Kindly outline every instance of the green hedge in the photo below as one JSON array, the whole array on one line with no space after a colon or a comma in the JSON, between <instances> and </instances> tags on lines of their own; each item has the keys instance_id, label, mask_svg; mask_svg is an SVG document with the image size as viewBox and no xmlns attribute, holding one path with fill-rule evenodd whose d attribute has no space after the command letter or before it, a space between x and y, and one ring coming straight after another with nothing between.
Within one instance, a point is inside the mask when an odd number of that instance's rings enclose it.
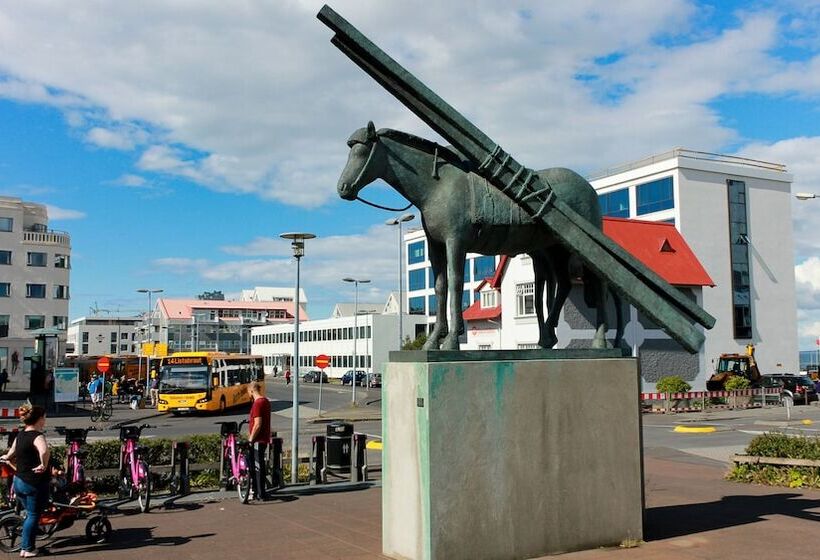
<instances>
[{"instance_id":1,"label":"green hedge","mask_svg":"<svg viewBox=\"0 0 820 560\"><path fill-rule=\"evenodd\" d=\"M820 468L814 467L799 467L775 465L751 464L737 464L729 471L727 478L734 481L795 488L804 487L820 488ZM797 459L820 460L820 437L790 436L778 433L769 433L755 437L746 448L746 454L753 456Z\"/></svg>"},{"instance_id":2,"label":"green hedge","mask_svg":"<svg viewBox=\"0 0 820 560\"><path fill-rule=\"evenodd\" d=\"M660 378L656 384L656 391L662 393L681 393L691 391L691 385L678 376L666 376L661 378Z\"/></svg>"}]
</instances>

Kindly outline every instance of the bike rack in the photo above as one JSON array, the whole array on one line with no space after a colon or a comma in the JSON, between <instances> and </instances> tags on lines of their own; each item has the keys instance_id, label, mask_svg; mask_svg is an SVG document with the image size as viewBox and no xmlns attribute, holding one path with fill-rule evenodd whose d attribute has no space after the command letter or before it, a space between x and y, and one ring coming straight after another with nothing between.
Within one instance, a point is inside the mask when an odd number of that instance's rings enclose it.
<instances>
[{"instance_id":1,"label":"bike rack","mask_svg":"<svg viewBox=\"0 0 820 560\"><path fill-rule=\"evenodd\" d=\"M311 473L311 477L314 484L323 484L327 483L326 454L326 441L325 436L320 435L312 436L312 448L310 457Z\"/></svg>"},{"instance_id":2,"label":"bike rack","mask_svg":"<svg viewBox=\"0 0 820 560\"><path fill-rule=\"evenodd\" d=\"M283 438L279 438L275 432L272 435L270 451L270 463L267 467L270 469L272 484L272 489L278 489L284 487L283 456Z\"/></svg>"},{"instance_id":3,"label":"bike rack","mask_svg":"<svg viewBox=\"0 0 820 560\"><path fill-rule=\"evenodd\" d=\"M367 435L363 433L354 433L351 438L351 463L349 475L351 482L368 481L368 468L366 450ZM326 484L328 471L335 472L327 466L327 447L326 436L317 435L312 437L312 447L310 459L311 480L313 484Z\"/></svg>"},{"instance_id":4,"label":"bike rack","mask_svg":"<svg viewBox=\"0 0 820 560\"><path fill-rule=\"evenodd\" d=\"M179 467L179 484L177 491L177 495L187 495L190 491L189 456L189 442L183 441L175 441L172 446L171 455L171 473L174 475Z\"/></svg>"},{"instance_id":5,"label":"bike rack","mask_svg":"<svg viewBox=\"0 0 820 560\"><path fill-rule=\"evenodd\" d=\"M367 436L363 433L354 433L352 437L352 451L350 475L351 482L367 481L367 472L368 468L366 456L366 442Z\"/></svg>"}]
</instances>

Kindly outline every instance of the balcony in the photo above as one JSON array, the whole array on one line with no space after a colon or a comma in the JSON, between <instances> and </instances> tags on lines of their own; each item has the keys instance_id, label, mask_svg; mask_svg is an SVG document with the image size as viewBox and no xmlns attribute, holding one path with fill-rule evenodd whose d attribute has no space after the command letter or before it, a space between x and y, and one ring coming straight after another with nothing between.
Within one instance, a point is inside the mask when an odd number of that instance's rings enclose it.
<instances>
[{"instance_id":1,"label":"balcony","mask_svg":"<svg viewBox=\"0 0 820 560\"><path fill-rule=\"evenodd\" d=\"M71 247L69 234L64 232L52 231L45 232L23 231L23 243L29 244L48 245L69 248Z\"/></svg>"}]
</instances>

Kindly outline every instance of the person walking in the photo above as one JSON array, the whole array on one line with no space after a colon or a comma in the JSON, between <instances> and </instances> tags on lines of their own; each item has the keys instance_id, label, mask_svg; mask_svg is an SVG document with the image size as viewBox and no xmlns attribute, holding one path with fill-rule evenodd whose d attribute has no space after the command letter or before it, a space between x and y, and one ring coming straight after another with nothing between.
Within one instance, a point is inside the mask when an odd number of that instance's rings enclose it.
<instances>
[{"instance_id":1,"label":"person walking","mask_svg":"<svg viewBox=\"0 0 820 560\"><path fill-rule=\"evenodd\" d=\"M155 369L151 371L150 390L150 401L152 407L156 407L158 404L159 382L159 378Z\"/></svg>"},{"instance_id":2,"label":"person walking","mask_svg":"<svg viewBox=\"0 0 820 560\"><path fill-rule=\"evenodd\" d=\"M46 413L43 407L24 404L19 409L20 418L25 427L18 435L8 452L0 457L4 461L16 460L16 472L13 483L17 498L23 503L27 514L22 527L20 556L24 558L35 557L40 552L35 549L35 538L41 513L48 500L50 477L46 467L50 464L50 453L43 432L46 421Z\"/></svg>"},{"instance_id":3,"label":"person walking","mask_svg":"<svg viewBox=\"0 0 820 560\"><path fill-rule=\"evenodd\" d=\"M262 501L267 500L266 487L266 452L271 439L271 408L270 403L266 396L262 394L262 384L258 382L252 382L249 387L248 392L253 401L249 417L249 434L248 439L250 446L249 468L254 499Z\"/></svg>"},{"instance_id":4,"label":"person walking","mask_svg":"<svg viewBox=\"0 0 820 560\"><path fill-rule=\"evenodd\" d=\"M9 380L9 376L8 371L5 367L0 372L0 392L5 392Z\"/></svg>"},{"instance_id":5,"label":"person walking","mask_svg":"<svg viewBox=\"0 0 820 560\"><path fill-rule=\"evenodd\" d=\"M285 373L286 386L287 385L289 385L291 380L291 374L290 369L287 369Z\"/></svg>"}]
</instances>

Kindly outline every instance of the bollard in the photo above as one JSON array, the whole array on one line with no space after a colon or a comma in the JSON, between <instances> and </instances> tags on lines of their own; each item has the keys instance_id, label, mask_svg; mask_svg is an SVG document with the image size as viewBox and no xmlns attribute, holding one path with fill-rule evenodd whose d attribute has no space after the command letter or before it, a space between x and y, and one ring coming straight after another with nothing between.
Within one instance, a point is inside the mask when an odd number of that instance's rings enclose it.
<instances>
[{"instance_id":1,"label":"bollard","mask_svg":"<svg viewBox=\"0 0 820 560\"><path fill-rule=\"evenodd\" d=\"M171 468L172 480L176 477L176 487L172 488L172 492L177 495L185 495L190 493L189 453L189 443L182 441L175 441L172 446Z\"/></svg>"},{"instance_id":2,"label":"bollard","mask_svg":"<svg viewBox=\"0 0 820 560\"><path fill-rule=\"evenodd\" d=\"M278 438L274 432L269 451L269 466L271 482L271 489L281 489L284 485L283 462L283 439L279 437Z\"/></svg>"},{"instance_id":3,"label":"bollard","mask_svg":"<svg viewBox=\"0 0 820 560\"><path fill-rule=\"evenodd\" d=\"M352 437L352 463L350 471L350 478L351 482L367 481L366 441L367 437L365 433L354 433Z\"/></svg>"},{"instance_id":4,"label":"bollard","mask_svg":"<svg viewBox=\"0 0 820 560\"><path fill-rule=\"evenodd\" d=\"M323 484L327 482L326 475L326 443L325 436L317 435L312 437L311 466L311 475L315 484Z\"/></svg>"}]
</instances>

